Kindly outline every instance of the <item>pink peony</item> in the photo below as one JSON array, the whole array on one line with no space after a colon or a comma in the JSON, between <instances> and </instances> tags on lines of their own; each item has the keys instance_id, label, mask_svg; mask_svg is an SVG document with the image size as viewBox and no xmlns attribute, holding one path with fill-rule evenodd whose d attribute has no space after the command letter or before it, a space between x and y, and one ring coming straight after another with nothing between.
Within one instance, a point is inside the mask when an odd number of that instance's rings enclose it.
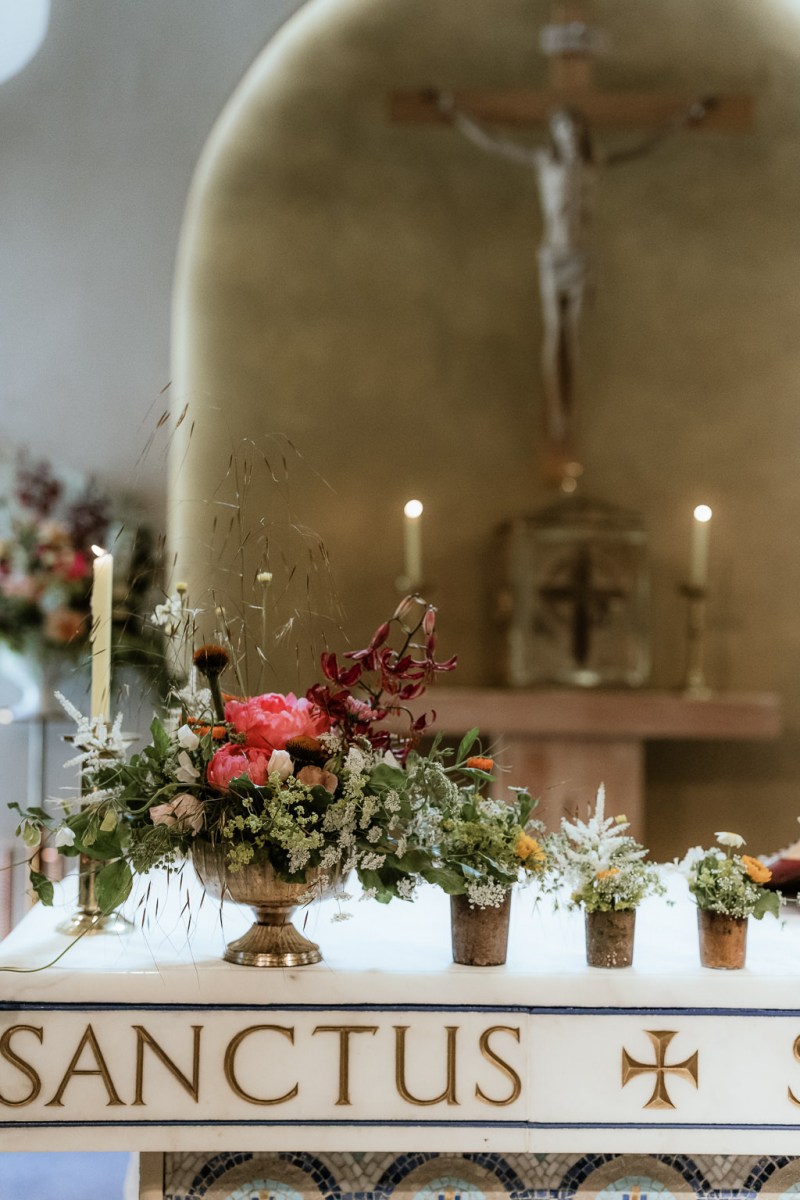
<instances>
[{"instance_id":1,"label":"pink peony","mask_svg":"<svg viewBox=\"0 0 800 1200\"><path fill-rule=\"evenodd\" d=\"M338 776L317 766L309 765L302 768L297 775L297 780L309 787L312 787L320 785L331 794L335 793L338 782Z\"/></svg>"},{"instance_id":2,"label":"pink peony","mask_svg":"<svg viewBox=\"0 0 800 1200\"><path fill-rule=\"evenodd\" d=\"M151 807L150 816L154 825L176 826L183 832L199 833L204 824L203 803L195 796L189 793L182 793L175 796L170 802Z\"/></svg>"},{"instance_id":3,"label":"pink peony","mask_svg":"<svg viewBox=\"0 0 800 1200\"><path fill-rule=\"evenodd\" d=\"M318 707L304 697L299 699L293 694L267 693L244 701L230 700L225 707L225 717L236 731L245 735L248 746L270 751L284 749L288 740L299 735L316 737L330 729L330 720Z\"/></svg>"},{"instance_id":4,"label":"pink peony","mask_svg":"<svg viewBox=\"0 0 800 1200\"><path fill-rule=\"evenodd\" d=\"M259 787L267 782L268 773L269 755L258 748L225 743L214 755L208 765L207 772L207 780L210 785L223 792L228 792L232 780L244 775Z\"/></svg>"}]
</instances>

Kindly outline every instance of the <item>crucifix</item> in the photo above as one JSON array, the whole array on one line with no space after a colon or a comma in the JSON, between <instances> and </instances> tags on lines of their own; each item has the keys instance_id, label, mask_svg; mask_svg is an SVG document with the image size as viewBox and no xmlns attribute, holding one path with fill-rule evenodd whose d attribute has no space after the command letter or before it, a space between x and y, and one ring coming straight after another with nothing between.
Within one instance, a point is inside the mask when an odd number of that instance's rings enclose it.
<instances>
[{"instance_id":1,"label":"crucifix","mask_svg":"<svg viewBox=\"0 0 800 1200\"><path fill-rule=\"evenodd\" d=\"M541 31L540 46L551 62L550 85L546 90L472 91L453 94L432 90L394 93L391 110L395 122L449 122L480 148L535 171L542 214L543 233L538 260L543 331L542 364L545 404L545 477L570 492L582 470L574 441L579 328L591 268L590 229L597 170L639 157L678 129L696 126L719 130L739 130L749 127L753 103L747 96L703 97L681 93L603 92L593 87L592 60L603 40L589 24L586 4L570 2L554 5L552 22ZM591 131L596 127L647 128L648 134L636 144L609 153L595 148ZM548 125L548 144L530 147L501 135L487 125L521 126L543 122Z\"/></svg>"}]
</instances>

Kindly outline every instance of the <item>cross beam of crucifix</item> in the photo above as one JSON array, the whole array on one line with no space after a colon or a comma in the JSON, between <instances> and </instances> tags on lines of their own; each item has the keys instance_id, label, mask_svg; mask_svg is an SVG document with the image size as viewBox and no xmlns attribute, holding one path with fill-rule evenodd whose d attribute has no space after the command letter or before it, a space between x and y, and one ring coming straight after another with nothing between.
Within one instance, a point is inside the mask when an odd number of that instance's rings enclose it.
<instances>
[{"instance_id":1,"label":"cross beam of crucifix","mask_svg":"<svg viewBox=\"0 0 800 1200\"><path fill-rule=\"evenodd\" d=\"M549 39L543 39L550 62L549 86L540 90L521 88L496 90L472 89L455 92L456 103L477 119L495 124L522 126L546 122L553 110L569 105L578 108L592 126L653 129L686 111L698 97L698 92L674 91L654 92L632 91L604 91L594 87L592 65L598 50L598 39L592 35L587 4L577 3L555 3L552 9L552 24L545 28L557 35ZM390 117L398 123L427 123L448 121L437 105L435 88L395 91L390 100ZM753 97L741 94L715 96L715 104L702 121L704 129L728 132L740 132L751 128L754 108Z\"/></svg>"},{"instance_id":2,"label":"cross beam of crucifix","mask_svg":"<svg viewBox=\"0 0 800 1200\"><path fill-rule=\"evenodd\" d=\"M745 130L751 122L753 105L750 96L702 96L680 93L604 92L593 87L591 64L599 40L587 22L585 5L560 3L553 8L553 23L543 30L542 44L551 61L550 87L544 90L466 91L453 94L429 90L394 93L391 106L393 120L404 123L449 122L482 149L535 171L543 215L543 238L538 255L543 332L542 353L545 405L544 476L571 491L581 470L575 447L575 407L579 330L590 265L590 223L596 167L625 162L648 151L672 132L694 126L725 131ZM594 126L648 128L649 134L635 146L606 154L596 152L590 133ZM493 132L486 124L524 125L544 121L549 123L549 147L527 147Z\"/></svg>"}]
</instances>

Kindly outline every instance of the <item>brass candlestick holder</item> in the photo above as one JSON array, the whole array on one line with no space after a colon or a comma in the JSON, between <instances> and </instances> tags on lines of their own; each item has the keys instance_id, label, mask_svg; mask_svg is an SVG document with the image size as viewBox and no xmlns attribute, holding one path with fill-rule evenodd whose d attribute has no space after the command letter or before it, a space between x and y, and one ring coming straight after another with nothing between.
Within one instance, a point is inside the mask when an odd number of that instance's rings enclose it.
<instances>
[{"instance_id":1,"label":"brass candlestick holder","mask_svg":"<svg viewBox=\"0 0 800 1200\"><path fill-rule=\"evenodd\" d=\"M683 693L688 697L698 699L708 699L712 694L705 677L706 610L707 600L707 588L693 584L682 584L679 591L687 600L686 653L686 667L683 688Z\"/></svg>"},{"instance_id":2,"label":"brass candlestick holder","mask_svg":"<svg viewBox=\"0 0 800 1200\"><path fill-rule=\"evenodd\" d=\"M103 913L97 904L95 883L97 873L106 864L101 860L96 860L81 854L79 860L78 895L78 907L73 915L57 927L58 932L72 937L105 933L126 934L132 932L134 928L133 924L117 912Z\"/></svg>"},{"instance_id":3,"label":"brass candlestick holder","mask_svg":"<svg viewBox=\"0 0 800 1200\"><path fill-rule=\"evenodd\" d=\"M58 932L74 938L79 936L112 933L120 935L132 932L134 928L133 924L117 912L104 913L98 905L96 890L96 877L105 864L104 860L96 859L84 854L79 854L78 907L74 914L57 927ZM107 761L120 760L121 754L115 751L109 751L102 755ZM124 745L128 746L137 740L135 736L122 734ZM85 795L86 776L81 772L81 796ZM65 740L70 741L74 740L71 734Z\"/></svg>"}]
</instances>

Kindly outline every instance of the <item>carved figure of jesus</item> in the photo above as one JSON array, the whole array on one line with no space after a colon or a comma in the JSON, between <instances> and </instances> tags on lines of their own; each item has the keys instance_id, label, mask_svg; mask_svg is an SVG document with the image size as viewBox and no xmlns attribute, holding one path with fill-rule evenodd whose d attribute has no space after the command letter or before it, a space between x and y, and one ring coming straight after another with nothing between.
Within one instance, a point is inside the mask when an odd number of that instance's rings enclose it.
<instances>
[{"instance_id":1,"label":"carved figure of jesus","mask_svg":"<svg viewBox=\"0 0 800 1200\"><path fill-rule=\"evenodd\" d=\"M679 127L702 120L714 103L713 99L698 100L689 109L633 147L599 157L594 150L587 119L576 109L560 108L550 114L547 145L528 147L489 130L457 107L450 93L437 93L437 107L460 132L479 147L535 171L542 215L543 235L538 251L539 280L543 327L542 361L547 427L551 442L569 456L572 452L571 437L574 420L580 321L585 298L591 282L590 231L598 166L612 165L641 155Z\"/></svg>"}]
</instances>

